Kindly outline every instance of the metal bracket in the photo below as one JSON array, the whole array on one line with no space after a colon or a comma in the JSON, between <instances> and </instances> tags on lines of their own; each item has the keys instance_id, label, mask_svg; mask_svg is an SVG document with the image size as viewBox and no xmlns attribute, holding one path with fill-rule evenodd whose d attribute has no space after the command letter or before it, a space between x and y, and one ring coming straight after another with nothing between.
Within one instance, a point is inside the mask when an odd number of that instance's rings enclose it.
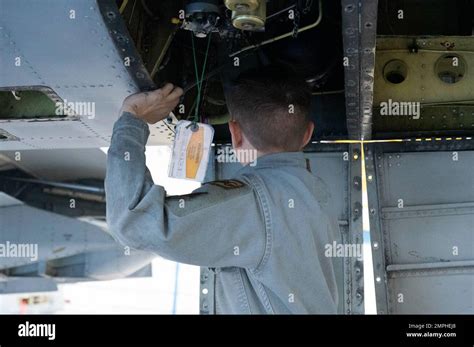
<instances>
[{"instance_id":1,"label":"metal bracket","mask_svg":"<svg viewBox=\"0 0 474 347\"><path fill-rule=\"evenodd\" d=\"M362 206L361 167L361 154L360 144L351 144L349 147L349 153L352 153L349 166L348 184L350 197L349 204L350 215L349 222L349 230L347 243L351 245L356 245L357 249L362 249L363 241ZM345 299L347 304L346 309L347 314L364 314L364 270L363 261L355 257L346 257L345 261L346 271L346 281L350 281L346 291L347 295Z\"/></svg>"},{"instance_id":2,"label":"metal bracket","mask_svg":"<svg viewBox=\"0 0 474 347\"><path fill-rule=\"evenodd\" d=\"M346 106L347 124L349 139L358 140L367 140L371 138L372 126L373 89L374 79L377 12L378 0L372 0L357 1L353 0L342 0L342 27L345 74L345 86Z\"/></svg>"}]
</instances>

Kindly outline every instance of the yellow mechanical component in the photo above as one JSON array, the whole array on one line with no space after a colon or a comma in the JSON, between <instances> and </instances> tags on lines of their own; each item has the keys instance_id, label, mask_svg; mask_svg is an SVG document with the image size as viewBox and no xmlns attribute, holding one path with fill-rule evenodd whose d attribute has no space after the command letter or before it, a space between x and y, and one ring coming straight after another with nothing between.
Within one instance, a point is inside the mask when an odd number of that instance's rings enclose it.
<instances>
[{"instance_id":1,"label":"yellow mechanical component","mask_svg":"<svg viewBox=\"0 0 474 347\"><path fill-rule=\"evenodd\" d=\"M225 0L225 6L229 9L233 11L252 11L256 10L259 6L260 2L260 0Z\"/></svg>"},{"instance_id":2,"label":"yellow mechanical component","mask_svg":"<svg viewBox=\"0 0 474 347\"><path fill-rule=\"evenodd\" d=\"M254 0L241 0L233 2L237 3L240 1L240 4L247 3L256 3L259 5L254 9L252 10L250 5L246 7L244 6L235 6L235 9L232 13L232 22L233 26L241 30L254 31L262 29L264 27L266 18L266 1ZM232 1L226 1L226 6L230 8L227 3Z\"/></svg>"},{"instance_id":3,"label":"yellow mechanical component","mask_svg":"<svg viewBox=\"0 0 474 347\"><path fill-rule=\"evenodd\" d=\"M232 22L234 26L235 27L241 30L246 30L251 31L259 29L263 27L265 23L261 18L255 16L247 15L239 15L234 18Z\"/></svg>"}]
</instances>

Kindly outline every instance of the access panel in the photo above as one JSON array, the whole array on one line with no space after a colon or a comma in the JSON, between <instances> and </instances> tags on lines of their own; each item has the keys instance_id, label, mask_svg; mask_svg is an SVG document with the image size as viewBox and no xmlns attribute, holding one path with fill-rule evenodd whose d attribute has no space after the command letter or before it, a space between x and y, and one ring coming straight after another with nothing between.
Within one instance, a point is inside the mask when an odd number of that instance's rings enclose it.
<instances>
[{"instance_id":1,"label":"access panel","mask_svg":"<svg viewBox=\"0 0 474 347\"><path fill-rule=\"evenodd\" d=\"M472 139L433 138L426 141L416 140L399 143L384 143L366 145L366 159L370 223L378 313L408 314L474 313L474 177L472 173L474 166L474 144Z\"/></svg>"}]
</instances>

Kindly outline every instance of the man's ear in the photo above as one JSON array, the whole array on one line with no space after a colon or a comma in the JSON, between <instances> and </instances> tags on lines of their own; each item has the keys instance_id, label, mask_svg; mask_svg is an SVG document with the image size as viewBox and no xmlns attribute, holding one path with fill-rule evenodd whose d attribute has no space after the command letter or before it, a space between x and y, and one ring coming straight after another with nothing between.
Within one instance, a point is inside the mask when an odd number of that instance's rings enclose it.
<instances>
[{"instance_id":1,"label":"man's ear","mask_svg":"<svg viewBox=\"0 0 474 347\"><path fill-rule=\"evenodd\" d=\"M228 124L231 135L233 148L236 149L242 147L243 141L243 137L241 128L239 124L239 123L234 120L230 120Z\"/></svg>"},{"instance_id":2,"label":"man's ear","mask_svg":"<svg viewBox=\"0 0 474 347\"><path fill-rule=\"evenodd\" d=\"M301 149L303 149L310 141L311 140L314 129L314 123L311 121L310 121L304 134L303 141Z\"/></svg>"}]
</instances>

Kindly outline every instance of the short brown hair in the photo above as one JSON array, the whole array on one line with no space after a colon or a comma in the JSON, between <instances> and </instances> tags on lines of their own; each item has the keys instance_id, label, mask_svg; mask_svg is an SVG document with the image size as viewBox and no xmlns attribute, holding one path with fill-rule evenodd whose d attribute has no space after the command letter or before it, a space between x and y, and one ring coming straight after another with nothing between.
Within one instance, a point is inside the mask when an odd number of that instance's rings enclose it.
<instances>
[{"instance_id":1,"label":"short brown hair","mask_svg":"<svg viewBox=\"0 0 474 347\"><path fill-rule=\"evenodd\" d=\"M262 151L274 150L293 151L300 150L301 142L310 121L309 115L311 99L311 94L305 81L297 78L288 70L272 66L259 71L254 70L241 74L226 94L227 103L231 117L239 123L245 136L256 149Z\"/></svg>"}]
</instances>

